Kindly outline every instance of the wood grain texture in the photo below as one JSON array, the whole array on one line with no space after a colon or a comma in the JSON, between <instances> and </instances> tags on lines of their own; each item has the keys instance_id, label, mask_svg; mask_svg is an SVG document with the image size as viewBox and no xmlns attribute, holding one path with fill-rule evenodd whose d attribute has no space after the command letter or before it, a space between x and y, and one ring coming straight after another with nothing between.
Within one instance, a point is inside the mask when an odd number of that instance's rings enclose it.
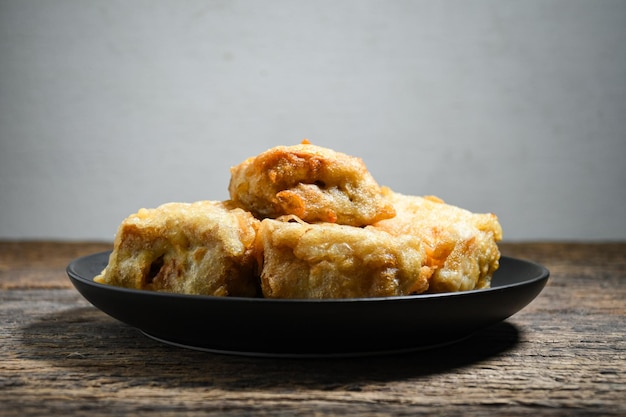
<instances>
[{"instance_id":1,"label":"wood grain texture","mask_svg":"<svg viewBox=\"0 0 626 417\"><path fill-rule=\"evenodd\" d=\"M75 257L111 248L103 243L0 242L0 416L72 415L107 416L130 415L242 416L247 415L347 415L380 416L392 415L513 416L626 416L626 306L626 243L589 244L559 243L501 244L503 254L537 261L552 270L550 281L540 296L517 315L460 343L434 350L382 357L326 360L266 359L210 354L161 345L90 306L71 286L64 272L66 264Z\"/></svg>"},{"instance_id":2,"label":"wood grain texture","mask_svg":"<svg viewBox=\"0 0 626 417\"><path fill-rule=\"evenodd\" d=\"M73 288L65 272L68 263L73 259L93 253L113 249L113 243L89 242L80 243L72 242L0 241L0 289L33 288Z\"/></svg>"}]
</instances>

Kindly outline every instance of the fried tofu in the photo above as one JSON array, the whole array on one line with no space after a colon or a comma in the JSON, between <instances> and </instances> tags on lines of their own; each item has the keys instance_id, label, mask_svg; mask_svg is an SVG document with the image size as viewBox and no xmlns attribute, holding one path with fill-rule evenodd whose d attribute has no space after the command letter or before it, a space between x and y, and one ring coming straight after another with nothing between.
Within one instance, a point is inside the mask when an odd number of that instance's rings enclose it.
<instances>
[{"instance_id":1,"label":"fried tofu","mask_svg":"<svg viewBox=\"0 0 626 417\"><path fill-rule=\"evenodd\" d=\"M365 298L462 291L489 288L493 274L499 267L500 252L496 243L502 239L502 229L496 216L490 213L475 213L445 203L437 197L404 195L378 185L361 159L305 142L299 145L274 147L231 168L228 201L201 201L193 203L167 203L153 209L142 209L125 219L119 227L108 265L94 281L129 288L187 294L298 299Z\"/></svg>"},{"instance_id":2,"label":"fried tofu","mask_svg":"<svg viewBox=\"0 0 626 417\"><path fill-rule=\"evenodd\" d=\"M399 296L424 292L428 287L427 277L430 270L422 267L425 256L424 249L419 239L408 235L394 236L380 230L325 223L308 224L292 215L278 220L267 219L262 221L257 240L257 253L262 253L261 287L265 298L313 299Z\"/></svg>"},{"instance_id":3,"label":"fried tofu","mask_svg":"<svg viewBox=\"0 0 626 417\"><path fill-rule=\"evenodd\" d=\"M394 205L397 215L393 218L378 222L373 227L396 236L415 236L424 243L426 254L425 265L432 270L428 292L445 292L471 290L489 287L492 276L499 266L500 253L497 244L502 238L502 229L496 216L490 213L482 214L474 213L458 207L446 204L439 198L431 196L426 197L403 195L384 187L383 192L388 201Z\"/></svg>"},{"instance_id":4,"label":"fried tofu","mask_svg":"<svg viewBox=\"0 0 626 417\"><path fill-rule=\"evenodd\" d=\"M381 188L369 172L361 159L305 142L299 145L274 147L231 168L231 178L229 186L230 198L260 219L267 218L276 218L283 215L295 215L308 223L325 222L354 226L365 226L396 215L392 205L381 196Z\"/></svg>"},{"instance_id":5,"label":"fried tofu","mask_svg":"<svg viewBox=\"0 0 626 417\"><path fill-rule=\"evenodd\" d=\"M255 256L253 248L257 230L260 222L249 213L236 207L230 202L202 201L193 203L167 203L153 209L142 209L126 218L119 227L108 265L94 281L129 288L187 294L225 296L256 296L259 291Z\"/></svg>"}]
</instances>

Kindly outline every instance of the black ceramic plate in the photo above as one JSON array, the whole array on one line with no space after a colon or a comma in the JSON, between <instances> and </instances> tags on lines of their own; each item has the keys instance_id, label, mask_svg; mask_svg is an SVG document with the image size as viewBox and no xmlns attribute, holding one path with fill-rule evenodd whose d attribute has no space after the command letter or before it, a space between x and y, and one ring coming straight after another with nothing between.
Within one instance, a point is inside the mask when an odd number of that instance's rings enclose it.
<instances>
[{"instance_id":1,"label":"black ceramic plate","mask_svg":"<svg viewBox=\"0 0 626 417\"><path fill-rule=\"evenodd\" d=\"M68 265L67 272L74 286L90 303L109 315L140 330L147 336L172 345L215 352L263 356L293 356L297 357L354 356L407 351L431 348L462 340L478 330L506 319L523 308L539 294L547 282L549 271L539 264L502 256L499 269L494 275L490 289L463 292L396 297L324 300L284 300L253 298L194 296L128 289L96 283L92 280L107 265L109 252L102 252L76 259Z\"/></svg>"}]
</instances>

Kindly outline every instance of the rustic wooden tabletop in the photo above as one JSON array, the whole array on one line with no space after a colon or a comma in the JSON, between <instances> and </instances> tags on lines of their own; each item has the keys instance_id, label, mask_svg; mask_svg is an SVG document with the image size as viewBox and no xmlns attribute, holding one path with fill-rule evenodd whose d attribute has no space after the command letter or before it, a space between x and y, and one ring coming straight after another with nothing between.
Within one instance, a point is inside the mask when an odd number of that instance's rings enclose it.
<instances>
[{"instance_id":1,"label":"rustic wooden tabletop","mask_svg":"<svg viewBox=\"0 0 626 417\"><path fill-rule=\"evenodd\" d=\"M352 415L369 416L400 415L619 416L626 416L626 243L502 243L502 254L539 262L552 271L550 281L537 299L516 315L459 343L444 348L398 355L345 359L275 359L220 355L171 347L146 338L136 330L105 315L85 301L71 285L64 268L73 258L112 248L105 243L15 242L0 241L0 416L85 415L94 416L171 415L274 415Z\"/></svg>"}]
</instances>

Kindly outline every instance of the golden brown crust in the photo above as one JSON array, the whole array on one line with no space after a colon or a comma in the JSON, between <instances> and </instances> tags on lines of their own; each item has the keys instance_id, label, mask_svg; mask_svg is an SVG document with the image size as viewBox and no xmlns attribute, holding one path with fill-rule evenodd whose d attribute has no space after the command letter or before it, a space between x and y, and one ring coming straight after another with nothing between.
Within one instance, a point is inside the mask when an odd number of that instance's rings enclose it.
<instances>
[{"instance_id":1,"label":"golden brown crust","mask_svg":"<svg viewBox=\"0 0 626 417\"><path fill-rule=\"evenodd\" d=\"M410 235L418 237L425 244L426 254L426 265L434 271L431 278L429 292L443 292L469 290L489 287L492 275L498 269L500 254L497 243L502 237L502 230L497 218L493 213L483 214L473 213L461 208L446 204L439 198L432 196L423 197L402 195L386 188L382 191L396 209L397 217L379 222L373 227L397 235Z\"/></svg>"},{"instance_id":2,"label":"golden brown crust","mask_svg":"<svg viewBox=\"0 0 626 417\"><path fill-rule=\"evenodd\" d=\"M410 236L395 237L378 230L367 228L359 228L328 223L308 224L292 216L278 220L267 219L262 221L257 244L263 255L263 267L261 275L261 284L264 296L268 298L316 299L399 296L424 292L428 287L427 278L430 272L427 268L423 268L424 250L419 240Z\"/></svg>"},{"instance_id":3,"label":"golden brown crust","mask_svg":"<svg viewBox=\"0 0 626 417\"><path fill-rule=\"evenodd\" d=\"M357 226L368 225L395 215L394 208L381 196L381 189L369 172L361 159L328 149L307 143L293 146L279 146L268 150L232 168L229 189L231 199L236 202L259 218L274 218L284 215L295 215L307 222L326 222Z\"/></svg>"},{"instance_id":4,"label":"golden brown crust","mask_svg":"<svg viewBox=\"0 0 626 417\"><path fill-rule=\"evenodd\" d=\"M279 298L357 298L397 296L427 292L461 291L489 287L492 275L498 268L500 255L497 243L502 237L502 229L495 214L476 214L447 204L435 196L418 197L399 194L378 185L359 158L304 142L299 145L274 147L232 168L229 190L232 200L222 202L168 203L154 209L143 209L124 220L119 228L108 266L95 281L131 288L190 294Z\"/></svg>"},{"instance_id":5,"label":"golden brown crust","mask_svg":"<svg viewBox=\"0 0 626 417\"><path fill-rule=\"evenodd\" d=\"M255 296L258 291L255 256L253 248L259 221L249 213L236 207L230 202L201 201L194 203L168 203L153 209L142 209L125 219L119 227L108 265L95 281L130 288L189 294L227 296Z\"/></svg>"}]
</instances>

